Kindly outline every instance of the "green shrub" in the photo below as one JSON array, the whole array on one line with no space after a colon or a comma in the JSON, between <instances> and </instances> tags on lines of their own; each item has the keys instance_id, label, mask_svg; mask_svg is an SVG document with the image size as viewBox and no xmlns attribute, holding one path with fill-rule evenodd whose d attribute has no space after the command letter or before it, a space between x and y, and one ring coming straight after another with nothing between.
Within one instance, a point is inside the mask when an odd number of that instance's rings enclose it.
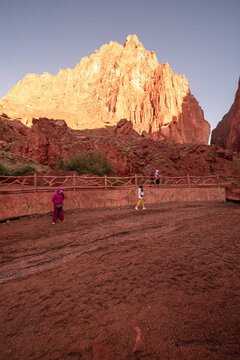
<instances>
[{"instance_id":1,"label":"green shrub","mask_svg":"<svg viewBox=\"0 0 240 360\"><path fill-rule=\"evenodd\" d=\"M58 159L56 167L56 170L64 170L65 168L64 163L62 159Z\"/></svg>"},{"instance_id":2,"label":"green shrub","mask_svg":"<svg viewBox=\"0 0 240 360\"><path fill-rule=\"evenodd\" d=\"M9 175L9 171L8 170L4 165L0 164L0 175L7 176Z\"/></svg>"},{"instance_id":3,"label":"green shrub","mask_svg":"<svg viewBox=\"0 0 240 360\"><path fill-rule=\"evenodd\" d=\"M80 155L77 157L72 157L69 163L66 164L65 167L68 170L72 171L76 171L80 174L92 173L100 176L107 175L112 173L112 167L110 162L109 161L102 153L98 152L89 152Z\"/></svg>"},{"instance_id":4,"label":"green shrub","mask_svg":"<svg viewBox=\"0 0 240 360\"><path fill-rule=\"evenodd\" d=\"M35 172L35 168L29 165L25 165L25 166L19 168L15 170L11 173L12 176L16 176L29 175L33 174Z\"/></svg>"}]
</instances>

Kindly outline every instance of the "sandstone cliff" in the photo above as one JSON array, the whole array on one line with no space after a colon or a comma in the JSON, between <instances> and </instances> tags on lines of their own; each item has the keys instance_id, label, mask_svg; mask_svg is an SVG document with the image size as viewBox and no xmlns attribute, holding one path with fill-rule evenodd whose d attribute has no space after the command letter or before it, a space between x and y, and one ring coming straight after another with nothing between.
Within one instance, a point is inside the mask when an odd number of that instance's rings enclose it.
<instances>
[{"instance_id":1,"label":"sandstone cliff","mask_svg":"<svg viewBox=\"0 0 240 360\"><path fill-rule=\"evenodd\" d=\"M212 133L211 144L215 144L231 151L235 151L240 152L240 76L239 78L238 89L235 96L235 99L228 113L224 115L223 119L219 122L217 126Z\"/></svg>"},{"instance_id":2,"label":"sandstone cliff","mask_svg":"<svg viewBox=\"0 0 240 360\"><path fill-rule=\"evenodd\" d=\"M12 120L0 115L0 164L6 164L12 159L12 168L18 168L14 161L23 163L25 158L27 164L32 164L32 160L39 164L51 166L52 170L56 167L60 160L67 164L71 158L90 151L102 153L111 162L114 174L125 175L143 174L148 176L152 169L158 169L162 175L172 176L191 175L206 175L217 174L221 177L240 177L240 159L227 150L222 149L215 145L185 144L170 144L166 141L154 140L148 137L140 136L133 130L130 122L122 120L117 128L111 127L96 129L76 130L70 129L63 120L55 120L43 118L33 120L33 124L31 128L24 125L17 120Z\"/></svg>"},{"instance_id":3,"label":"sandstone cliff","mask_svg":"<svg viewBox=\"0 0 240 360\"><path fill-rule=\"evenodd\" d=\"M210 126L204 118L204 114L198 103L190 91L188 83L185 77L174 74L168 64L159 65L156 55L152 52L146 51L135 35L129 35L126 40L124 46L114 42L104 45L88 58L82 58L79 64L74 69L61 70L55 77L45 72L41 75L27 74L0 102L0 109L12 117L20 117L23 122L30 126L33 118L44 117L66 120L67 124L73 129L98 128L108 125L116 125L120 119L124 118L132 122L134 130L141 134L146 131L155 139L167 139L172 143L198 143L207 144L210 133Z\"/></svg>"}]
</instances>

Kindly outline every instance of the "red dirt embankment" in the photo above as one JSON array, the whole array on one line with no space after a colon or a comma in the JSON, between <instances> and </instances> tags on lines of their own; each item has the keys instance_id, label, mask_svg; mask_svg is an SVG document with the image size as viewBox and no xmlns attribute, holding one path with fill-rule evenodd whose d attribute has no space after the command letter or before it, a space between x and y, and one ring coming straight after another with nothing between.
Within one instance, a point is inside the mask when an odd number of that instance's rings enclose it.
<instances>
[{"instance_id":1,"label":"red dirt embankment","mask_svg":"<svg viewBox=\"0 0 240 360\"><path fill-rule=\"evenodd\" d=\"M200 359L236 359L240 357L239 337L240 329L240 284L239 275L240 271L239 252L240 248L239 223L240 209L237 204L222 203L172 204L148 207L147 211L137 211L133 209L75 212L67 213L65 222L51 225L51 216L38 216L0 224L0 250L1 256L0 281L0 306L1 310L0 347L1 360L70 359L105 360L114 359Z\"/></svg>"}]
</instances>

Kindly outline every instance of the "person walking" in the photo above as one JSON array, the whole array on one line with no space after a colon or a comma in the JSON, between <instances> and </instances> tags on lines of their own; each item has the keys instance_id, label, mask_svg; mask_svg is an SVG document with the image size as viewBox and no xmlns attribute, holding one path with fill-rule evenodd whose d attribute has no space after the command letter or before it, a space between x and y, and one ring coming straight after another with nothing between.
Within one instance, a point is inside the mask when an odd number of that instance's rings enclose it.
<instances>
[{"instance_id":1,"label":"person walking","mask_svg":"<svg viewBox=\"0 0 240 360\"><path fill-rule=\"evenodd\" d=\"M154 170L151 170L150 175L150 188L153 184L154 186L155 180L155 175Z\"/></svg>"},{"instance_id":2,"label":"person walking","mask_svg":"<svg viewBox=\"0 0 240 360\"><path fill-rule=\"evenodd\" d=\"M160 177L159 170L156 169L155 173L156 185L159 185L160 183Z\"/></svg>"},{"instance_id":3,"label":"person walking","mask_svg":"<svg viewBox=\"0 0 240 360\"><path fill-rule=\"evenodd\" d=\"M64 220L64 216L63 207L64 198L63 189L60 187L58 187L57 190L52 197L52 201L54 206L54 210L52 224L56 224L56 221L58 217L58 215L61 222L65 221Z\"/></svg>"},{"instance_id":4,"label":"person walking","mask_svg":"<svg viewBox=\"0 0 240 360\"><path fill-rule=\"evenodd\" d=\"M142 209L146 209L143 201L144 195L143 187L141 186L139 186L138 191L138 202L136 207L135 208L137 211L140 205L141 207L142 205Z\"/></svg>"}]
</instances>

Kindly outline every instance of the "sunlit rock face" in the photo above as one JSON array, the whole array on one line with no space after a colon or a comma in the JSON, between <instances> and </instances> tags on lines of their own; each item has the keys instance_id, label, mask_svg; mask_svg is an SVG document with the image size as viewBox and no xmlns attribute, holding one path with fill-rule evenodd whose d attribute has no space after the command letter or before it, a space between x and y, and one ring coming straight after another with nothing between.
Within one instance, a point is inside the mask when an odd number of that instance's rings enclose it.
<instances>
[{"instance_id":1,"label":"sunlit rock face","mask_svg":"<svg viewBox=\"0 0 240 360\"><path fill-rule=\"evenodd\" d=\"M240 79L239 77L238 89L235 96L235 99L228 113L224 115L223 119L219 122L217 126L212 133L211 144L215 144L231 151L235 151L240 152Z\"/></svg>"},{"instance_id":2,"label":"sunlit rock face","mask_svg":"<svg viewBox=\"0 0 240 360\"><path fill-rule=\"evenodd\" d=\"M32 118L45 117L59 119L64 119L71 128L78 129L103 127L107 125L116 125L120 119L126 119L132 122L134 130L140 134L149 133L153 139L166 139L173 143L198 143L207 144L210 133L210 126L204 118L204 114L198 103L190 91L188 83L185 77L174 74L167 63L160 65L154 52L146 51L135 35L129 35L123 46L115 42L103 45L100 49L95 51L89 58L85 57L76 65L75 69L60 70L56 77L44 72L42 75L28 74L0 101L0 108L11 117L18 117L30 127Z\"/></svg>"}]
</instances>

